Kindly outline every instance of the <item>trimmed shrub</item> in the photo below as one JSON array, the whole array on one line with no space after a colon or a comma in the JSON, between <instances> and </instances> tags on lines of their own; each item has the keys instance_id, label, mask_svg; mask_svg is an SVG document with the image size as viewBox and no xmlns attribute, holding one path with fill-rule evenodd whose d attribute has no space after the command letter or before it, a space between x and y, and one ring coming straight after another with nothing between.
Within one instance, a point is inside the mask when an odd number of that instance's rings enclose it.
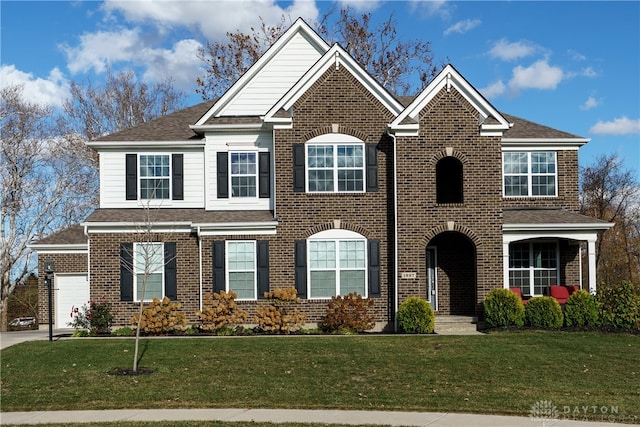
<instances>
[{"instance_id":1,"label":"trimmed shrub","mask_svg":"<svg viewBox=\"0 0 640 427\"><path fill-rule=\"evenodd\" d=\"M563 323L563 317L562 308L555 298L548 296L542 296L529 299L525 307L525 324L530 326L542 328L549 328L556 329L562 327Z\"/></svg>"},{"instance_id":2,"label":"trimmed shrub","mask_svg":"<svg viewBox=\"0 0 640 427\"><path fill-rule=\"evenodd\" d=\"M617 286L603 286L598 289L596 299L598 310L599 322L601 326L625 329L640 329L640 294L631 282L625 281Z\"/></svg>"},{"instance_id":3,"label":"trimmed shrub","mask_svg":"<svg viewBox=\"0 0 640 427\"><path fill-rule=\"evenodd\" d=\"M368 313L373 306L374 302L372 299L365 299L360 295L355 293L351 293L343 297L339 295L332 298L328 305L326 313L318 325L323 332L334 333L357 333L372 329L375 325L374 316Z\"/></svg>"},{"instance_id":4,"label":"trimmed shrub","mask_svg":"<svg viewBox=\"0 0 640 427\"><path fill-rule=\"evenodd\" d=\"M147 309L143 311L141 323L140 324L141 332L151 335L155 335L166 334L181 331L185 328L187 323L185 315L178 311L182 305L177 302L171 301L168 297L164 297L162 301L156 298L151 301ZM132 325L136 327L138 320L138 314L133 316Z\"/></svg>"},{"instance_id":5,"label":"trimmed shrub","mask_svg":"<svg viewBox=\"0 0 640 427\"><path fill-rule=\"evenodd\" d=\"M435 315L430 303L423 299L415 297L410 297L400 304L398 312L398 324L405 333L416 334L427 334L434 332Z\"/></svg>"},{"instance_id":6,"label":"trimmed shrub","mask_svg":"<svg viewBox=\"0 0 640 427\"><path fill-rule=\"evenodd\" d=\"M203 305L203 309L196 312L201 321L200 330L211 332L218 332L246 322L248 316L245 311L239 308L236 301L237 295L234 291L227 292L222 291L219 293L206 293Z\"/></svg>"},{"instance_id":7,"label":"trimmed shrub","mask_svg":"<svg viewBox=\"0 0 640 427\"><path fill-rule=\"evenodd\" d=\"M484 301L484 308L485 322L488 327L498 327L517 326L519 327L524 325L524 320L525 308L519 296L507 289L501 288L497 288L490 291Z\"/></svg>"},{"instance_id":8,"label":"trimmed shrub","mask_svg":"<svg viewBox=\"0 0 640 427\"><path fill-rule=\"evenodd\" d=\"M594 326L597 324L598 314L595 297L584 290L578 290L570 296L564 306L564 317L565 325L569 327L577 327Z\"/></svg>"},{"instance_id":9,"label":"trimmed shrub","mask_svg":"<svg viewBox=\"0 0 640 427\"><path fill-rule=\"evenodd\" d=\"M297 289L291 288L277 289L271 292L265 292L264 296L271 304L257 307L255 319L260 329L266 332L280 333L287 334L298 331L304 326L307 317L294 306L300 303L300 299L297 296Z\"/></svg>"},{"instance_id":10,"label":"trimmed shrub","mask_svg":"<svg viewBox=\"0 0 640 427\"><path fill-rule=\"evenodd\" d=\"M81 307L73 307L70 315L73 321L67 324L75 329L77 333L75 336L93 336L101 334L110 334L113 321L113 316L111 312L111 308L109 304L103 300L99 301L89 301L89 305L84 305ZM87 331L82 335L81 330Z\"/></svg>"}]
</instances>

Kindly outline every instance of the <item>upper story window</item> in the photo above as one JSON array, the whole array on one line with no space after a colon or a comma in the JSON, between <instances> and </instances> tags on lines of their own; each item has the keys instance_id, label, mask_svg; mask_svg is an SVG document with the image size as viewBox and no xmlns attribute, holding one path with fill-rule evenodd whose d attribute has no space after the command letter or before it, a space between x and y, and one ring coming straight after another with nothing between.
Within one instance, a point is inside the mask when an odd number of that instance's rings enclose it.
<instances>
[{"instance_id":1,"label":"upper story window","mask_svg":"<svg viewBox=\"0 0 640 427\"><path fill-rule=\"evenodd\" d=\"M436 197L437 203L463 203L463 166L461 162L454 157L443 157L436 165Z\"/></svg>"},{"instance_id":2,"label":"upper story window","mask_svg":"<svg viewBox=\"0 0 640 427\"><path fill-rule=\"evenodd\" d=\"M257 197L257 172L256 153L246 153L248 152L235 153L231 152L230 155L230 168L231 190L231 197Z\"/></svg>"},{"instance_id":3,"label":"upper story window","mask_svg":"<svg viewBox=\"0 0 640 427\"><path fill-rule=\"evenodd\" d=\"M184 174L183 170L184 160L184 154L125 154L125 200L184 200Z\"/></svg>"},{"instance_id":4,"label":"upper story window","mask_svg":"<svg viewBox=\"0 0 640 427\"><path fill-rule=\"evenodd\" d=\"M165 263L164 256L164 247L163 243L135 243L133 256L134 277L134 301L149 301L154 298L163 299L164 295L164 267Z\"/></svg>"},{"instance_id":5,"label":"upper story window","mask_svg":"<svg viewBox=\"0 0 640 427\"><path fill-rule=\"evenodd\" d=\"M170 159L169 155L140 155L140 199L168 199L170 192Z\"/></svg>"},{"instance_id":6,"label":"upper story window","mask_svg":"<svg viewBox=\"0 0 640 427\"><path fill-rule=\"evenodd\" d=\"M337 133L330 133L317 136L304 143L293 144L293 192L323 193L351 193L374 192L378 191L378 149L377 144L365 143L356 137L347 134Z\"/></svg>"},{"instance_id":7,"label":"upper story window","mask_svg":"<svg viewBox=\"0 0 640 427\"><path fill-rule=\"evenodd\" d=\"M307 144L307 171L308 183L307 187L309 192L364 192L364 176L365 172L364 161L364 144Z\"/></svg>"},{"instance_id":8,"label":"upper story window","mask_svg":"<svg viewBox=\"0 0 640 427\"><path fill-rule=\"evenodd\" d=\"M527 196L557 196L557 159L556 152L503 152L503 159L504 195L508 197Z\"/></svg>"}]
</instances>

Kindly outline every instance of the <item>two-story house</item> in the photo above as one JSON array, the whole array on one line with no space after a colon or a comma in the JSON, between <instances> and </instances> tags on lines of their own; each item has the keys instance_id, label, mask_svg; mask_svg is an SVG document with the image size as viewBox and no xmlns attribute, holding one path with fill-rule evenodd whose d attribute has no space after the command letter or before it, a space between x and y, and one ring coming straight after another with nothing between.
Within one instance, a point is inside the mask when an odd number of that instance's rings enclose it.
<instances>
[{"instance_id":1,"label":"two-story house","mask_svg":"<svg viewBox=\"0 0 640 427\"><path fill-rule=\"evenodd\" d=\"M340 45L330 46L300 19L221 97L88 143L100 158L100 207L82 224L37 242L41 276L44 259L55 260L54 292L55 327L64 328L68 322L71 305L80 306L90 299L105 299L114 309L117 325L129 325L140 301L166 296L179 302L192 323L207 291L234 290L242 307L253 314L267 289L296 287L309 322L319 321L331 296L354 292L373 299L378 327L391 329L399 304L410 296L426 297L439 315L481 315L483 299L492 288L520 287L524 296L543 295L550 284L580 284L584 289L595 290L595 245L597 233L610 225L578 214L578 149L589 140L502 113L495 108L450 64L415 98L396 98L375 81ZM588 249L588 280L582 281L581 245ZM43 285L41 310L46 313L46 289Z\"/></svg>"}]
</instances>

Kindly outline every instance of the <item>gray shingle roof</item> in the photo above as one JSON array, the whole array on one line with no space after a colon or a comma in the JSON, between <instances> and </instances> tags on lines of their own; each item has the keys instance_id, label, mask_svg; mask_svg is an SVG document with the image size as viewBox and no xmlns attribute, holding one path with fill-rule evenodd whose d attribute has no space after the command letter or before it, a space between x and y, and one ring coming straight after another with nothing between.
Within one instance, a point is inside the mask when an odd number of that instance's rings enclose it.
<instances>
[{"instance_id":1,"label":"gray shingle roof","mask_svg":"<svg viewBox=\"0 0 640 427\"><path fill-rule=\"evenodd\" d=\"M561 208L505 208L503 214L503 223L506 224L600 224L604 226L608 222L565 210Z\"/></svg>"},{"instance_id":2,"label":"gray shingle roof","mask_svg":"<svg viewBox=\"0 0 640 427\"><path fill-rule=\"evenodd\" d=\"M83 244L87 244L87 238L84 232L84 227L80 225L75 225L62 230L61 230L50 235L33 243L35 245L55 245L66 244L70 245Z\"/></svg>"},{"instance_id":3,"label":"gray shingle roof","mask_svg":"<svg viewBox=\"0 0 640 427\"><path fill-rule=\"evenodd\" d=\"M510 122L515 125L504 133L503 137L510 138L533 138L556 139L567 139L582 138L582 137L542 125L514 116L502 112L503 116Z\"/></svg>"},{"instance_id":4,"label":"gray shingle roof","mask_svg":"<svg viewBox=\"0 0 640 427\"><path fill-rule=\"evenodd\" d=\"M85 222L92 223L109 222L144 223L150 220L154 222L186 222L200 224L223 223L264 222L274 221L273 212L268 210L262 211L207 211L204 209L164 209L99 209L95 211L87 218Z\"/></svg>"}]
</instances>

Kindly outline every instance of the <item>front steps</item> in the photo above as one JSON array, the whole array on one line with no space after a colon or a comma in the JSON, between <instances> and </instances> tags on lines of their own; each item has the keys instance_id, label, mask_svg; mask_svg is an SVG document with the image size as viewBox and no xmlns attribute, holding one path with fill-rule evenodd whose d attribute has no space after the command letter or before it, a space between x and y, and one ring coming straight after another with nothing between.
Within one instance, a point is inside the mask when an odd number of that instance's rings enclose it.
<instances>
[{"instance_id":1,"label":"front steps","mask_svg":"<svg viewBox=\"0 0 640 427\"><path fill-rule=\"evenodd\" d=\"M482 333L477 330L477 324L478 318L470 316L442 315L435 315L435 326L434 333L441 335L482 335Z\"/></svg>"}]
</instances>

